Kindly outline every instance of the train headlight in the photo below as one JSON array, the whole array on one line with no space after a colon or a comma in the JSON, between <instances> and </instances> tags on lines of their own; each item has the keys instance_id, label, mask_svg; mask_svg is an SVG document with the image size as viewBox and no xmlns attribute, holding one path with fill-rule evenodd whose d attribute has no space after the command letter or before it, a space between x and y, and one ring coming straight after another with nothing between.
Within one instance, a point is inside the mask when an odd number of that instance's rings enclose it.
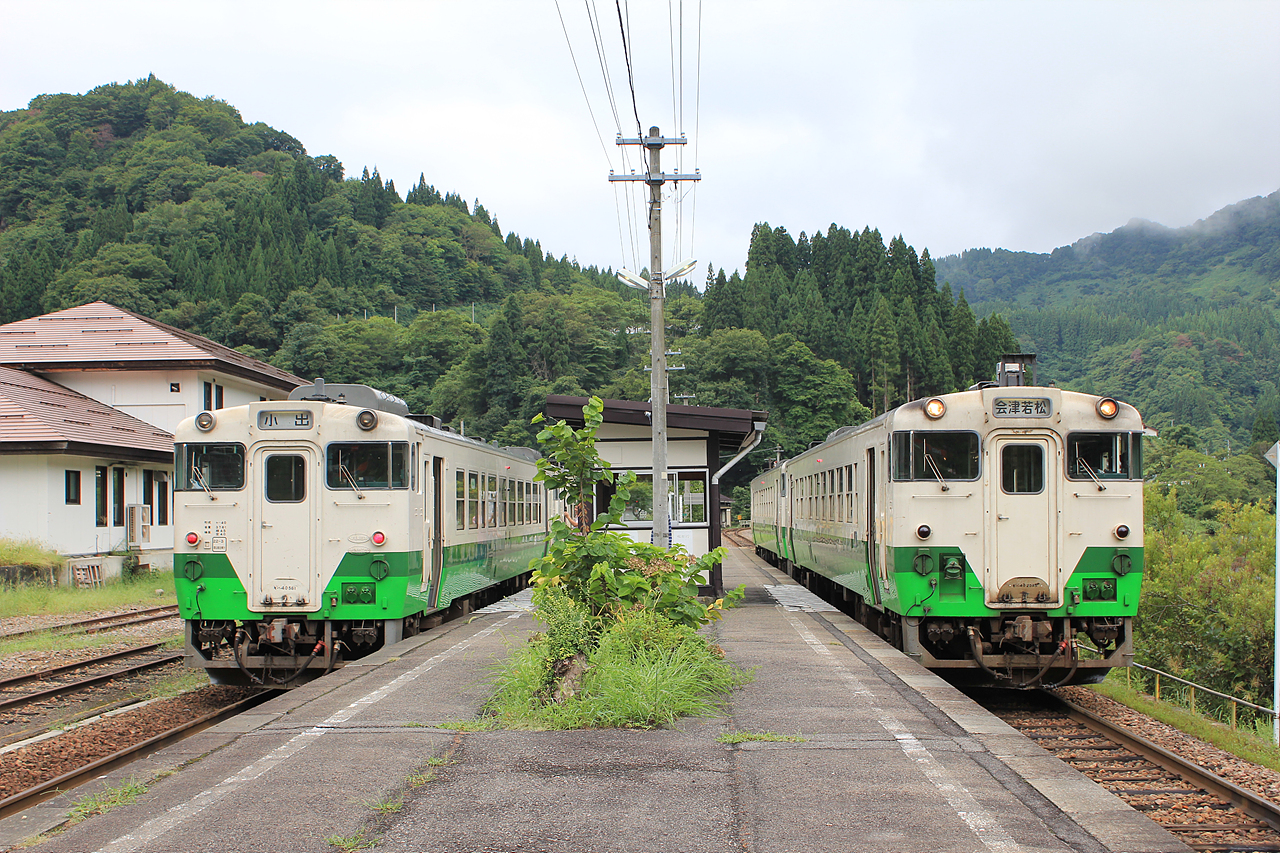
<instances>
[{"instance_id":1,"label":"train headlight","mask_svg":"<svg viewBox=\"0 0 1280 853\"><path fill-rule=\"evenodd\" d=\"M385 534L381 531L376 531L370 537L373 544L380 546L385 544L386 540Z\"/></svg>"},{"instance_id":2,"label":"train headlight","mask_svg":"<svg viewBox=\"0 0 1280 853\"><path fill-rule=\"evenodd\" d=\"M378 420L377 414L373 410L365 409L358 413L356 417L356 422L360 429L367 431L374 429L377 426Z\"/></svg>"},{"instance_id":3,"label":"train headlight","mask_svg":"<svg viewBox=\"0 0 1280 853\"><path fill-rule=\"evenodd\" d=\"M204 432L211 431L216 424L217 418L211 411L203 411L198 414L195 419L195 424L198 429Z\"/></svg>"},{"instance_id":4,"label":"train headlight","mask_svg":"<svg viewBox=\"0 0 1280 853\"><path fill-rule=\"evenodd\" d=\"M1098 400L1096 407L1098 413L1102 418L1110 420L1114 418L1118 413L1118 402L1112 398L1105 397Z\"/></svg>"},{"instance_id":5,"label":"train headlight","mask_svg":"<svg viewBox=\"0 0 1280 853\"><path fill-rule=\"evenodd\" d=\"M192 531L187 534L185 538L188 545L192 547L198 546L200 542L200 535L196 532Z\"/></svg>"},{"instance_id":6,"label":"train headlight","mask_svg":"<svg viewBox=\"0 0 1280 853\"><path fill-rule=\"evenodd\" d=\"M946 405L944 401L939 398L931 398L925 403L924 408L925 414L931 419L936 420L942 417L946 411Z\"/></svg>"},{"instance_id":7,"label":"train headlight","mask_svg":"<svg viewBox=\"0 0 1280 853\"><path fill-rule=\"evenodd\" d=\"M1113 532L1114 536L1118 539L1123 540L1127 538L1130 534L1130 528L1126 525L1123 524L1116 527Z\"/></svg>"},{"instance_id":8,"label":"train headlight","mask_svg":"<svg viewBox=\"0 0 1280 853\"><path fill-rule=\"evenodd\" d=\"M921 524L917 529L916 534L919 539L926 540L931 536L932 531L930 526Z\"/></svg>"}]
</instances>

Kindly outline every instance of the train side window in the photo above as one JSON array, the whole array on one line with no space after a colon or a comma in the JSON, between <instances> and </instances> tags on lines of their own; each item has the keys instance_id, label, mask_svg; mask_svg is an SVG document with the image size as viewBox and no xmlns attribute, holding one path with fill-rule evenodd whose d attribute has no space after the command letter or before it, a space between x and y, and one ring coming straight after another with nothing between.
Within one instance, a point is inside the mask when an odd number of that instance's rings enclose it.
<instances>
[{"instance_id":1,"label":"train side window","mask_svg":"<svg viewBox=\"0 0 1280 853\"><path fill-rule=\"evenodd\" d=\"M542 497L543 491L540 484L534 483L532 487L534 491L535 499L534 506L534 523L542 523L542 515L543 501Z\"/></svg>"},{"instance_id":2,"label":"train side window","mask_svg":"<svg viewBox=\"0 0 1280 853\"><path fill-rule=\"evenodd\" d=\"M456 529L461 530L465 528L465 472L461 470L456 471L455 492L455 505Z\"/></svg>"},{"instance_id":3,"label":"train side window","mask_svg":"<svg viewBox=\"0 0 1280 853\"><path fill-rule=\"evenodd\" d=\"M1004 446L1001 452L1002 486L1004 492L1010 494L1034 494L1042 492L1044 488L1044 457L1043 446L1036 444L1010 444Z\"/></svg>"},{"instance_id":4,"label":"train side window","mask_svg":"<svg viewBox=\"0 0 1280 853\"><path fill-rule=\"evenodd\" d=\"M525 524L525 483L522 481L517 481L516 488L516 514L517 524Z\"/></svg>"},{"instance_id":5,"label":"train side window","mask_svg":"<svg viewBox=\"0 0 1280 853\"><path fill-rule=\"evenodd\" d=\"M488 487L486 491L487 521L487 526L492 528L497 526L497 479L496 475L490 474L488 477Z\"/></svg>"},{"instance_id":6,"label":"train side window","mask_svg":"<svg viewBox=\"0 0 1280 853\"><path fill-rule=\"evenodd\" d=\"M1141 479L1141 434L1124 432L1104 433L1073 432L1068 435L1067 448L1067 470L1069 479L1088 480L1094 477L1101 479Z\"/></svg>"},{"instance_id":7,"label":"train side window","mask_svg":"<svg viewBox=\"0 0 1280 853\"><path fill-rule=\"evenodd\" d=\"M500 476L498 486L499 518L499 527L508 527L507 479Z\"/></svg>"},{"instance_id":8,"label":"train side window","mask_svg":"<svg viewBox=\"0 0 1280 853\"><path fill-rule=\"evenodd\" d=\"M479 491L478 474L474 472L467 472L467 509L468 529L477 529L479 525Z\"/></svg>"},{"instance_id":9,"label":"train side window","mask_svg":"<svg viewBox=\"0 0 1280 853\"><path fill-rule=\"evenodd\" d=\"M265 496L268 501L297 503L305 500L306 494L305 460L301 455L269 455L266 460Z\"/></svg>"}]
</instances>

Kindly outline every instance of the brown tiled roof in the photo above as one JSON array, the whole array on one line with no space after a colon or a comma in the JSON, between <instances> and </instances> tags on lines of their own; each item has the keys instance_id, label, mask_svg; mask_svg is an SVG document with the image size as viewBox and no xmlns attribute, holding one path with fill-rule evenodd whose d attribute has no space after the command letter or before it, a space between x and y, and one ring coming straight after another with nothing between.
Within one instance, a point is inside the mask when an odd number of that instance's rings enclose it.
<instances>
[{"instance_id":1,"label":"brown tiled roof","mask_svg":"<svg viewBox=\"0 0 1280 853\"><path fill-rule=\"evenodd\" d=\"M219 371L288 391L308 381L203 337L100 301L0 326L0 364L43 373L72 370L202 369Z\"/></svg>"},{"instance_id":2,"label":"brown tiled roof","mask_svg":"<svg viewBox=\"0 0 1280 853\"><path fill-rule=\"evenodd\" d=\"M81 394L25 371L0 366L0 454L60 453L136 461L173 462L173 436L165 431Z\"/></svg>"}]
</instances>

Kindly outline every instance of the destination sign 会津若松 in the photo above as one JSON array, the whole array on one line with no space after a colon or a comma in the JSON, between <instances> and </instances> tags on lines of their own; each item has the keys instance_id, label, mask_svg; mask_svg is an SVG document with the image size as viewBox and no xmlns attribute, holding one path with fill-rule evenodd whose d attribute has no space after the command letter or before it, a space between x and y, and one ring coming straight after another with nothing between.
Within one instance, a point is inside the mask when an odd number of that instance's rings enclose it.
<instances>
[{"instance_id":1,"label":"destination sign \u4f1a\u6d25\u82e5\u677e","mask_svg":"<svg viewBox=\"0 0 1280 853\"><path fill-rule=\"evenodd\" d=\"M311 411L260 411L258 415L258 428L263 429L310 429L312 425Z\"/></svg>"},{"instance_id":2,"label":"destination sign \u4f1a\u6d25\u82e5\u677e","mask_svg":"<svg viewBox=\"0 0 1280 853\"><path fill-rule=\"evenodd\" d=\"M993 403L993 415L997 417L1018 418L1030 417L1035 418L1046 418L1052 416L1052 408L1051 401L1047 398L996 398Z\"/></svg>"}]
</instances>

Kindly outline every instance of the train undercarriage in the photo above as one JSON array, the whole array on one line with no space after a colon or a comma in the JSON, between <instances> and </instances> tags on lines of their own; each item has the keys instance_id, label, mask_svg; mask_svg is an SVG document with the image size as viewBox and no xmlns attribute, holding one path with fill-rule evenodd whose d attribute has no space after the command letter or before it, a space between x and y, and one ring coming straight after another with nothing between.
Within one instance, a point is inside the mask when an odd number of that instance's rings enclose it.
<instances>
[{"instance_id":1,"label":"train undercarriage","mask_svg":"<svg viewBox=\"0 0 1280 853\"><path fill-rule=\"evenodd\" d=\"M975 618L943 617L907 617L870 606L856 592L784 559L775 563L803 585L936 674L956 684L1028 689L1100 682L1111 668L1131 665L1133 658L1131 620L1126 617L1052 617L1042 613L1013 612ZM773 555L766 552L761 555L772 562Z\"/></svg>"},{"instance_id":2,"label":"train undercarriage","mask_svg":"<svg viewBox=\"0 0 1280 853\"><path fill-rule=\"evenodd\" d=\"M376 651L497 601L527 587L527 573L455 600L446 608L388 620L342 620L309 618L308 614L263 614L261 619L251 621L217 620L187 620L185 624L185 662L189 667L205 669L214 684L261 687L275 689L297 687Z\"/></svg>"}]
</instances>

